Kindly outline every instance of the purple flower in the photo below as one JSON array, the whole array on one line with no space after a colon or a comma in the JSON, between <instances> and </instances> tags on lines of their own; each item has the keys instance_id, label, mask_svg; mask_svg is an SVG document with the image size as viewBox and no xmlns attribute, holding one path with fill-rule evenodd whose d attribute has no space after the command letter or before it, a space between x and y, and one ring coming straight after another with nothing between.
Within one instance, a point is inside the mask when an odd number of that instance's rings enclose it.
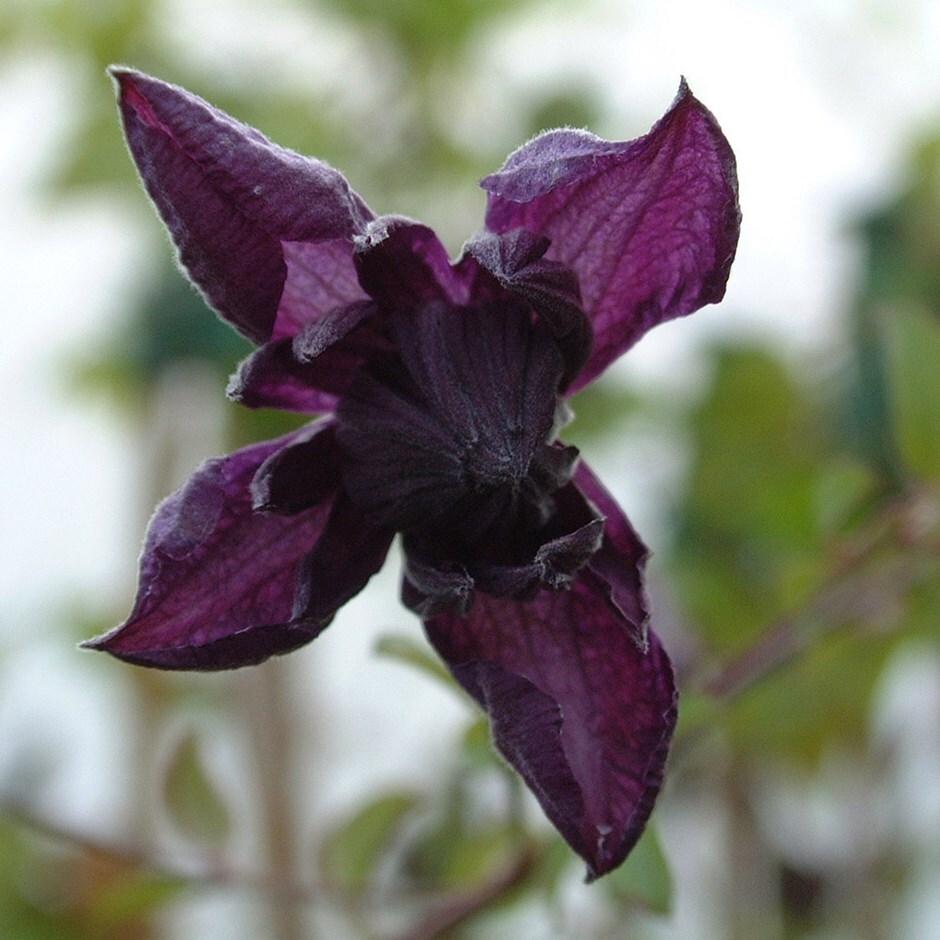
<instances>
[{"instance_id":1,"label":"purple flower","mask_svg":"<svg viewBox=\"0 0 940 940\"><path fill-rule=\"evenodd\" d=\"M114 71L131 154L193 280L219 314L258 346L232 379L228 394L249 406L275 407L321 416L298 432L208 461L158 508L147 533L135 606L126 623L88 644L132 663L167 669L224 669L253 664L311 641L382 565L394 535L400 532L405 560L402 601L422 617L430 642L491 720L495 744L536 795L550 819L596 877L619 865L640 836L658 793L677 712L671 663L648 624L642 572L647 550L607 490L557 433L568 415L566 397L591 382L650 327L721 299L738 238L739 216L733 155L715 120L683 83L672 107L645 137L617 144L574 129L546 132L523 146L481 184L489 195L485 225L453 263L431 229L401 216L375 216L334 168L285 150L180 88L122 68Z\"/></svg>"}]
</instances>

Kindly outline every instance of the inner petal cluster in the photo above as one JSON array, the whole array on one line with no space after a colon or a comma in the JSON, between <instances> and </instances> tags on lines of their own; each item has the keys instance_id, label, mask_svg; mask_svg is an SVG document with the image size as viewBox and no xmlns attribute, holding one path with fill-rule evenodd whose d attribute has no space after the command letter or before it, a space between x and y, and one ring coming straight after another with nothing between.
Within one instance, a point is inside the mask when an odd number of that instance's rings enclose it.
<instances>
[{"instance_id":1,"label":"inner petal cluster","mask_svg":"<svg viewBox=\"0 0 940 940\"><path fill-rule=\"evenodd\" d=\"M550 494L570 477L571 456L552 445L563 359L555 341L533 317L529 305L504 298L475 306L457 306L436 300L410 311L393 313L389 324L396 353L374 358L353 381L336 413L344 486L351 499L373 522L404 532L446 532L469 545L521 527L525 530L543 524L551 513Z\"/></svg>"}]
</instances>

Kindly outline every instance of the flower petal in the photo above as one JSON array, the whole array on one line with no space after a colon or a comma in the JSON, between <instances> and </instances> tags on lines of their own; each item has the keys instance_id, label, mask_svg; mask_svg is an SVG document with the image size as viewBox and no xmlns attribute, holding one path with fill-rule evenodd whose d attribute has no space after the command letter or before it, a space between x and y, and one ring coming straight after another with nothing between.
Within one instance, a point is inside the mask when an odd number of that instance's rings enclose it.
<instances>
[{"instance_id":1,"label":"flower petal","mask_svg":"<svg viewBox=\"0 0 940 940\"><path fill-rule=\"evenodd\" d=\"M340 464L334 432L335 426L331 419L323 419L307 426L295 434L293 439L267 457L258 469L251 483L252 504L256 511L275 512L287 515L294 515L332 498L340 487Z\"/></svg>"},{"instance_id":2,"label":"flower petal","mask_svg":"<svg viewBox=\"0 0 940 940\"><path fill-rule=\"evenodd\" d=\"M712 114L693 96L683 80L673 106L646 136L630 142L610 143L584 131L561 130L544 133L510 155L503 169L481 181L488 194L487 228L500 234L520 227L552 239L546 257L571 267L578 276L583 304L594 328L594 347L590 360L571 390L585 386L654 325L721 300L737 244L740 223L734 155Z\"/></svg>"},{"instance_id":3,"label":"flower petal","mask_svg":"<svg viewBox=\"0 0 940 940\"><path fill-rule=\"evenodd\" d=\"M582 308L577 278L571 269L560 263L543 257L550 244L549 240L523 229L516 229L504 235L487 232L480 233L466 244L465 251L495 277L503 287L523 297L533 306L558 343L567 362L562 382L563 389L576 377L588 360L592 345L592 327Z\"/></svg>"},{"instance_id":4,"label":"flower petal","mask_svg":"<svg viewBox=\"0 0 940 940\"><path fill-rule=\"evenodd\" d=\"M325 532L332 500L291 517L252 512L249 484L263 462L278 450L293 443L296 434L276 440L253 445L227 456L206 461L182 488L165 500L158 508L150 524L141 561L137 600L128 620L113 631L85 644L133 663L167 669L218 670L257 663L274 654L285 653L313 639L327 623L291 623L297 573L302 558Z\"/></svg>"},{"instance_id":5,"label":"flower petal","mask_svg":"<svg viewBox=\"0 0 940 940\"><path fill-rule=\"evenodd\" d=\"M328 622L339 608L359 592L383 564L394 536L394 530L373 525L368 518L356 510L346 495L341 492L333 504L325 531L305 558L301 566L293 611L293 621L310 623L314 626Z\"/></svg>"},{"instance_id":6,"label":"flower petal","mask_svg":"<svg viewBox=\"0 0 940 940\"><path fill-rule=\"evenodd\" d=\"M676 717L676 695L670 662L654 634L645 650L636 644L617 610L607 602L605 587L591 572L584 572L567 591L542 591L533 602L519 602L479 595L468 617L445 613L425 621L428 636L457 679L489 714L496 746L527 782L548 816L574 850L587 861L589 880L606 873L621 863L642 833L660 787L668 748Z\"/></svg>"},{"instance_id":7,"label":"flower petal","mask_svg":"<svg viewBox=\"0 0 940 940\"><path fill-rule=\"evenodd\" d=\"M392 349L391 343L374 327L378 306L369 300L334 309L317 321L308 324L295 336L266 343L244 361L230 381L227 393L232 399L250 407L270 407L309 413L331 412L365 362L375 353Z\"/></svg>"},{"instance_id":8,"label":"flower petal","mask_svg":"<svg viewBox=\"0 0 940 940\"><path fill-rule=\"evenodd\" d=\"M335 306L363 298L352 268L352 238L373 215L336 169L276 146L257 131L238 122L187 91L134 71L114 68L126 138L144 183L172 236L185 268L219 314L255 343L286 335Z\"/></svg>"},{"instance_id":9,"label":"flower petal","mask_svg":"<svg viewBox=\"0 0 940 940\"><path fill-rule=\"evenodd\" d=\"M463 270L452 265L446 250L431 228L403 217L383 216L370 223L364 233L356 238L355 263L361 285L380 305L390 310L408 310L434 301L464 305L469 299L469 286Z\"/></svg>"},{"instance_id":10,"label":"flower petal","mask_svg":"<svg viewBox=\"0 0 940 940\"><path fill-rule=\"evenodd\" d=\"M589 562L589 568L608 585L610 598L620 611L633 631L636 641L642 645L646 643L649 614L649 605L643 581L643 571L649 551L613 497L587 465L582 460L575 471L574 484L605 518L603 542Z\"/></svg>"},{"instance_id":11,"label":"flower petal","mask_svg":"<svg viewBox=\"0 0 940 940\"><path fill-rule=\"evenodd\" d=\"M308 364L298 362L293 352L293 339L288 337L266 342L244 360L230 379L226 392L230 399L251 408L273 408L309 414L321 414L331 412L337 404L337 395L317 387L311 378L316 370Z\"/></svg>"}]
</instances>

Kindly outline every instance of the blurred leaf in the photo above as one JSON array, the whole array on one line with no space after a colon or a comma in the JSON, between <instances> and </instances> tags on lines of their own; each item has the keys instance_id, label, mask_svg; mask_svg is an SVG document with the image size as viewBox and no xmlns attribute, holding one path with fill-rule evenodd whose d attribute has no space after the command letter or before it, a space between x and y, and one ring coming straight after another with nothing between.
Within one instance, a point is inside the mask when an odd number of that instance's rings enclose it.
<instances>
[{"instance_id":1,"label":"blurred leaf","mask_svg":"<svg viewBox=\"0 0 940 940\"><path fill-rule=\"evenodd\" d=\"M497 768L511 774L513 773L499 755L495 749L488 720L484 717L480 716L471 721L466 728L461 740L461 750L471 770L485 770Z\"/></svg>"},{"instance_id":2,"label":"blurred leaf","mask_svg":"<svg viewBox=\"0 0 940 940\"><path fill-rule=\"evenodd\" d=\"M321 849L321 862L331 881L348 891L360 893L366 890L385 857L391 850L406 820L421 803L422 799L416 792L402 792L385 794L369 802L328 834Z\"/></svg>"},{"instance_id":3,"label":"blurred leaf","mask_svg":"<svg viewBox=\"0 0 940 940\"><path fill-rule=\"evenodd\" d=\"M105 927L109 925L116 926L136 921L156 911L164 905L178 898L190 888L183 879L174 879L137 872L129 872L123 877L115 880L99 893L95 901L95 915L100 924Z\"/></svg>"},{"instance_id":4,"label":"blurred leaf","mask_svg":"<svg viewBox=\"0 0 940 940\"><path fill-rule=\"evenodd\" d=\"M577 393L569 402L575 417L562 433L565 442L581 447L600 439L621 427L624 422L637 413L643 403L641 397L633 390L611 379L604 378Z\"/></svg>"},{"instance_id":5,"label":"blurred leaf","mask_svg":"<svg viewBox=\"0 0 940 940\"><path fill-rule=\"evenodd\" d=\"M434 4L423 0L398 0L392 3L385 0L329 0L330 5L335 7L343 16L360 20L364 26L380 29L393 39L400 49L408 54L413 68L433 56L452 55L467 43L470 36L489 23L532 0L435 0Z\"/></svg>"},{"instance_id":6,"label":"blurred leaf","mask_svg":"<svg viewBox=\"0 0 940 940\"><path fill-rule=\"evenodd\" d=\"M826 423L817 405L770 351L759 348L734 347L714 350L714 377L705 398L688 416L687 427L691 448L691 464L685 492L677 508L677 535L673 558L674 580L694 624L716 651L739 648L771 619L800 598L812 581L813 567L806 564L818 555L820 536L819 477L827 457Z\"/></svg>"},{"instance_id":7,"label":"blurred leaf","mask_svg":"<svg viewBox=\"0 0 940 940\"><path fill-rule=\"evenodd\" d=\"M452 690L456 688L455 680L437 657L429 652L427 646L403 634L385 634L378 639L375 646L376 652L412 666L442 683Z\"/></svg>"},{"instance_id":8,"label":"blurred leaf","mask_svg":"<svg viewBox=\"0 0 940 940\"><path fill-rule=\"evenodd\" d=\"M165 802L171 818L181 833L197 842L220 846L227 840L231 831L231 815L224 799L218 790L206 768L196 732L190 731L179 740L171 756L165 772L163 785Z\"/></svg>"},{"instance_id":9,"label":"blurred leaf","mask_svg":"<svg viewBox=\"0 0 940 940\"><path fill-rule=\"evenodd\" d=\"M934 481L940 481L940 321L917 308L898 308L890 311L884 320L889 352L889 382L892 395L892 408L897 446L906 464L915 474Z\"/></svg>"},{"instance_id":10,"label":"blurred leaf","mask_svg":"<svg viewBox=\"0 0 940 940\"><path fill-rule=\"evenodd\" d=\"M671 912L674 887L671 871L655 827L648 825L642 836L624 863L601 882L609 896L621 904L631 907L637 905L655 913L665 915Z\"/></svg>"}]
</instances>

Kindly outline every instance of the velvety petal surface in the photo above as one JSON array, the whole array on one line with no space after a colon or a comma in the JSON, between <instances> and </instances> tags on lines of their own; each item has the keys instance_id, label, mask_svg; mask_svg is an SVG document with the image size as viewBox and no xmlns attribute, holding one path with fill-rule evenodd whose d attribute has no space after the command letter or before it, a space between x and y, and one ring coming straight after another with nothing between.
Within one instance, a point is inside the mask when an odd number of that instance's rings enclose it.
<instances>
[{"instance_id":1,"label":"velvety petal surface","mask_svg":"<svg viewBox=\"0 0 940 940\"><path fill-rule=\"evenodd\" d=\"M527 604L478 594L469 615L441 614L425 621L426 633L457 679L490 715L495 745L531 788L548 816L574 850L586 860L589 879L604 874L620 864L642 833L661 785L668 748L676 717L676 695L671 665L657 638L651 633L647 649L638 646L619 612L608 602L606 588L591 572L584 572L567 591L544 591Z\"/></svg>"},{"instance_id":2,"label":"velvety petal surface","mask_svg":"<svg viewBox=\"0 0 940 940\"><path fill-rule=\"evenodd\" d=\"M407 310L431 302L462 304L468 303L470 281L462 268L452 265L446 250L431 228L403 217L382 215L370 223L363 234L357 236L355 263L361 285L380 305L389 310Z\"/></svg>"},{"instance_id":3,"label":"velvety petal surface","mask_svg":"<svg viewBox=\"0 0 940 940\"><path fill-rule=\"evenodd\" d=\"M271 341L263 345L244 361L230 381L227 392L230 398L250 407L269 407L312 414L332 411L341 395L345 392L365 362L373 355L391 349L391 343L373 325L378 309L374 302L363 301L334 309L317 321L307 324L296 336Z\"/></svg>"},{"instance_id":4,"label":"velvety petal surface","mask_svg":"<svg viewBox=\"0 0 940 940\"><path fill-rule=\"evenodd\" d=\"M251 446L227 456L206 461L183 487L159 505L149 527L141 560L137 600L128 620L109 634L84 644L133 663L167 669L219 670L257 663L273 655L290 651L313 639L326 623L292 623L292 610L300 562L326 530L332 499L291 517L252 511L250 485L260 466L281 448L293 444L296 434L284 438Z\"/></svg>"},{"instance_id":5,"label":"velvety petal surface","mask_svg":"<svg viewBox=\"0 0 940 940\"><path fill-rule=\"evenodd\" d=\"M545 257L570 267L578 276L583 305L594 329L594 352L571 390L587 384L653 326L721 299L736 249L740 225L735 160L730 147L711 113L694 97L684 81L670 110L645 136L629 142L608 142L584 131L560 130L544 133L511 154L501 170L481 181L488 194L487 228L501 234L521 227L552 240Z\"/></svg>"},{"instance_id":6,"label":"velvety petal surface","mask_svg":"<svg viewBox=\"0 0 940 940\"><path fill-rule=\"evenodd\" d=\"M649 551L614 498L586 463L582 460L575 471L574 483L583 496L587 498L604 518L604 535L600 547L589 562L589 568L607 584L610 597L629 625L637 642L645 645L649 616L649 605L643 579L643 571Z\"/></svg>"},{"instance_id":7,"label":"velvety petal surface","mask_svg":"<svg viewBox=\"0 0 940 940\"><path fill-rule=\"evenodd\" d=\"M466 244L465 250L505 288L526 299L534 308L559 344L566 361L565 373L562 381L563 389L577 376L589 358L592 345L592 330L590 321L582 309L578 281L573 271L560 263L543 257L550 244L549 238L535 235L524 229L516 229L504 235L487 232L480 233Z\"/></svg>"},{"instance_id":8,"label":"velvety petal surface","mask_svg":"<svg viewBox=\"0 0 940 940\"><path fill-rule=\"evenodd\" d=\"M352 265L352 240L373 215L339 172L320 161L309 159L273 144L257 131L238 122L191 93L138 72L114 68L126 138L143 181L178 248L182 264L219 314L255 343L290 334L333 307L363 298Z\"/></svg>"}]
</instances>

